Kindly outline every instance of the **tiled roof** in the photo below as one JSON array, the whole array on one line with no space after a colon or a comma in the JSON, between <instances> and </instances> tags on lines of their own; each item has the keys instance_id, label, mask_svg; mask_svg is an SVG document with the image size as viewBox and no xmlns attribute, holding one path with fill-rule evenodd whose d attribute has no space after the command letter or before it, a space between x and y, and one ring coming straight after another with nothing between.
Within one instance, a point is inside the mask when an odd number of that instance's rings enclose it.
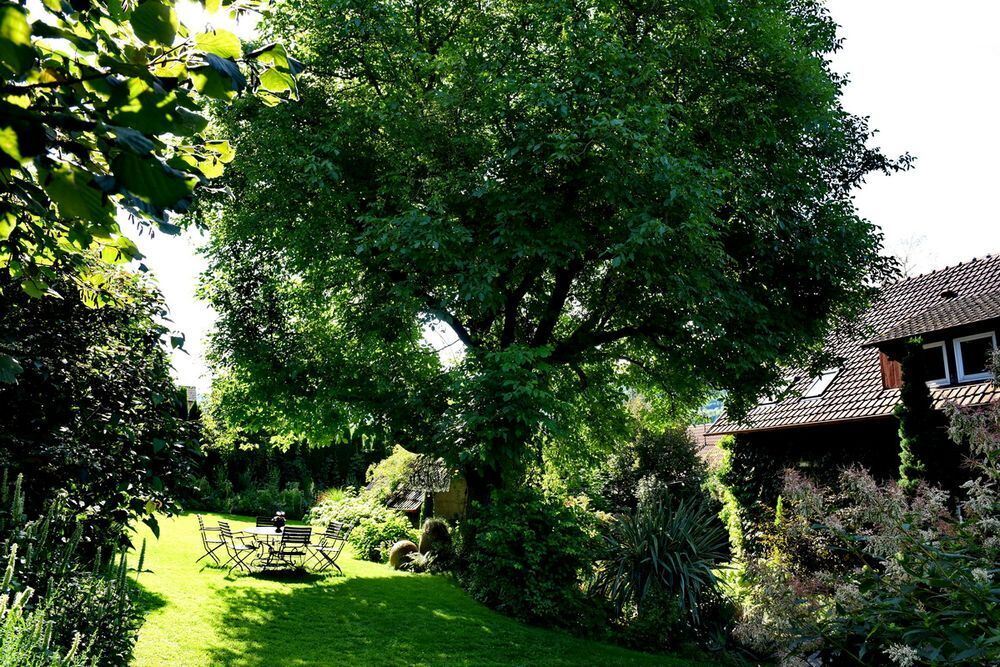
<instances>
[{"instance_id":1,"label":"tiled roof","mask_svg":"<svg viewBox=\"0 0 1000 667\"><path fill-rule=\"evenodd\" d=\"M843 360L840 371L823 393L816 398L800 398L813 379L803 372L794 372L787 398L771 404L759 405L750 411L743 423L732 422L725 413L709 431L710 435L773 429L839 421L850 421L891 415L899 397L899 389L883 389L878 349L865 345L871 335L850 338L831 336L826 345L833 354ZM974 302L971 298L977 295L996 295L1000 290L1000 256L989 256L887 285L865 318L863 331L890 332L907 328L910 322L932 322L949 318L967 324L973 321L965 317L966 306L941 310L941 305L955 302L952 293L969 298L968 312L991 312L988 299ZM952 402L962 405L981 404L1000 399L1000 390L988 382L932 389L937 406Z\"/></svg>"},{"instance_id":2,"label":"tiled roof","mask_svg":"<svg viewBox=\"0 0 1000 667\"><path fill-rule=\"evenodd\" d=\"M871 345L899 340L973 323L1000 317L1000 291L983 294L973 294L951 298L912 316L880 333L866 344Z\"/></svg>"},{"instance_id":3,"label":"tiled roof","mask_svg":"<svg viewBox=\"0 0 1000 667\"><path fill-rule=\"evenodd\" d=\"M387 501L386 506L391 509L395 509L405 512L414 511L418 510L422 506L424 498L424 492L416 490L402 489L393 494Z\"/></svg>"}]
</instances>

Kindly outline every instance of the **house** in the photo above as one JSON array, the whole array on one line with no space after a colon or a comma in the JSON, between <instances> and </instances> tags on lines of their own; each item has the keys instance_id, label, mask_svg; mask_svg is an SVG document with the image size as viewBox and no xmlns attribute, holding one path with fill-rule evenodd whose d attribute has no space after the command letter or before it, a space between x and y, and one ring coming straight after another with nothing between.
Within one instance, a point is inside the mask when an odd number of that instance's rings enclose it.
<instances>
[{"instance_id":1,"label":"house","mask_svg":"<svg viewBox=\"0 0 1000 667\"><path fill-rule=\"evenodd\" d=\"M794 371L786 378L788 388L779 398L765 398L739 423L725 414L706 432L710 436L735 435L737 447L754 445L795 460L804 467L819 465L812 453L822 452L829 462L860 463L885 476L893 475L898 465L898 424L893 412L899 401L902 378L900 363L906 340L918 337L922 340L929 385L937 408L949 403L972 407L1000 399L1000 391L994 385L986 363L997 346L997 335L1000 330L1000 255L986 257L886 285L865 318L860 334L850 337L831 335L826 346L841 363L816 377Z\"/></svg>"},{"instance_id":2,"label":"house","mask_svg":"<svg viewBox=\"0 0 1000 667\"><path fill-rule=\"evenodd\" d=\"M723 452L719 445L725 434L708 434L713 424L711 423L694 425L687 428L687 434L696 445L698 457L710 468L714 468L718 467L722 460Z\"/></svg>"}]
</instances>

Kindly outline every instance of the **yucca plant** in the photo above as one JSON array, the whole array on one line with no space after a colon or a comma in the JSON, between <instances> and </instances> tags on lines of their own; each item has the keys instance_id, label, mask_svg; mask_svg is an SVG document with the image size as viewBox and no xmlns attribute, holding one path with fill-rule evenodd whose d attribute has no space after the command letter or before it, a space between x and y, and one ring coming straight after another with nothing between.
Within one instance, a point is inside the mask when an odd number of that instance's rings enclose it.
<instances>
[{"instance_id":1,"label":"yucca plant","mask_svg":"<svg viewBox=\"0 0 1000 667\"><path fill-rule=\"evenodd\" d=\"M604 539L605 553L596 573L591 592L608 598L620 616L630 604L638 612L656 594L664 594L677 600L682 610L690 614L695 623L699 623L699 605L705 592L718 584L714 570L728 557L728 540L725 530L707 503L700 500L681 500L674 505L667 499L661 498L654 502L642 505L632 513L614 518Z\"/></svg>"}]
</instances>

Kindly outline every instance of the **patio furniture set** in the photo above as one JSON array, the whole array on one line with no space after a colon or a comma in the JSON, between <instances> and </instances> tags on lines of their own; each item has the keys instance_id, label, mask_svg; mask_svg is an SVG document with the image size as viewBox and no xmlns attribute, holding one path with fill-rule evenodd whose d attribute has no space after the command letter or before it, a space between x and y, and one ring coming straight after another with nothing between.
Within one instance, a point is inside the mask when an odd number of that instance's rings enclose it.
<instances>
[{"instance_id":1,"label":"patio furniture set","mask_svg":"<svg viewBox=\"0 0 1000 667\"><path fill-rule=\"evenodd\" d=\"M337 561L353 527L340 522L332 521L316 542L312 541L312 528L308 526L277 526L271 518L257 517L256 526L240 530L233 530L228 521L219 521L217 527L207 526L202 515L197 515L202 542L205 552L196 562L209 558L218 565L230 565L229 572L238 569L243 572L287 570L310 567L318 573L332 567L343 573Z\"/></svg>"}]
</instances>

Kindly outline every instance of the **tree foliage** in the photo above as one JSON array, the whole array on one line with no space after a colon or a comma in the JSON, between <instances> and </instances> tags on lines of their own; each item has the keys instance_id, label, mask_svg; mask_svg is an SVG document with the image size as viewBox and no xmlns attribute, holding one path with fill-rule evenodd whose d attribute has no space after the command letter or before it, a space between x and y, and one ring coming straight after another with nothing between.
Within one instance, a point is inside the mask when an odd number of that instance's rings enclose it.
<instances>
[{"instance_id":1,"label":"tree foliage","mask_svg":"<svg viewBox=\"0 0 1000 667\"><path fill-rule=\"evenodd\" d=\"M918 338L908 343L902 362L903 382L900 393L900 401L894 413L899 422L900 454L899 478L901 486L912 491L922 479L943 486L954 492L961 481L961 454L957 445L948 436L948 421L943 413L935 409L930 390L926 383L927 376L924 365L924 349Z\"/></svg>"},{"instance_id":2,"label":"tree foliage","mask_svg":"<svg viewBox=\"0 0 1000 667\"><path fill-rule=\"evenodd\" d=\"M197 187L220 175L233 155L230 143L206 137L207 118L199 112L206 100L229 100L247 90L255 90L266 104L295 96L294 63L277 43L247 52L235 34L214 28L194 35L179 22L174 0L70 2L44 0L27 8L22 4L0 2L0 179L0 268L33 297L51 293L60 273L78 274L86 296L93 304L104 301L105 269L87 259L95 251L104 263L126 262L141 256L133 242L121 232L118 222L125 215L142 226L156 224L163 232L176 232L169 215L187 210ZM258 0L207 0L209 11L245 12L261 6ZM17 371L9 357L0 360L10 372Z\"/></svg>"},{"instance_id":3,"label":"tree foliage","mask_svg":"<svg viewBox=\"0 0 1000 667\"><path fill-rule=\"evenodd\" d=\"M212 229L210 296L220 315L215 362L251 417L278 422L291 432L333 432L359 423L458 461L493 485L518 478L533 444L554 440L605 439L625 422L626 388L690 401L708 386L727 390L736 413L764 386L777 384L781 365L811 360L829 328L858 314L892 265L879 256L880 234L855 212L850 193L868 173L904 167L869 146L872 131L839 103L845 81L830 70L828 56L837 48L836 27L819 1L765 0L756 3L583 0L504 0L488 3L454 0L310 0L283 4L265 30L274 38L295 37L309 68L300 81L301 105L277 113L249 100L221 120L239 154L225 177L235 196L221 207ZM433 321L446 323L465 347L457 362L442 364L420 337L420 326Z\"/></svg>"},{"instance_id":4,"label":"tree foliage","mask_svg":"<svg viewBox=\"0 0 1000 667\"><path fill-rule=\"evenodd\" d=\"M153 512L175 510L174 493L188 473L188 464L197 447L198 426L186 419L183 401L170 376L170 361L165 348L167 329L154 320L165 315L160 297L142 278L120 270L110 273L109 288L121 296L116 304L97 309L88 307L63 278L52 283L69 294L64 298L35 299L17 288L9 277L0 278L0 346L24 362L24 370L15 383L0 384L0 400L4 413L0 439L0 468L32 478L25 495L29 513L39 513L46 502L63 495L69 511L84 521L86 540L99 544L124 538L127 525L140 518L154 525Z\"/></svg>"}]
</instances>

